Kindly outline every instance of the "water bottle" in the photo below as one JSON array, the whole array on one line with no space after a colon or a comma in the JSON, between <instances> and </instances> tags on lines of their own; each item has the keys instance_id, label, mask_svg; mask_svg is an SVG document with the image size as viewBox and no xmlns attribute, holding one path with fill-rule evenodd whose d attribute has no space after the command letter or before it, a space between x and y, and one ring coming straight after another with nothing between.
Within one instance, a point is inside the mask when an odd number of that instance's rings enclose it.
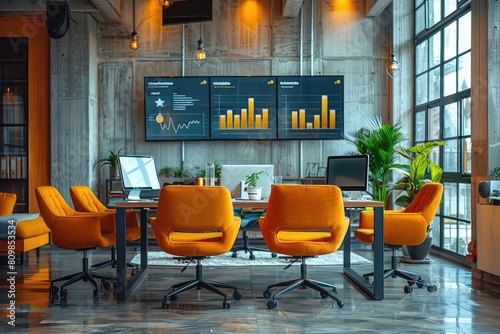
<instances>
[{"instance_id":1,"label":"water bottle","mask_svg":"<svg viewBox=\"0 0 500 334\"><path fill-rule=\"evenodd\" d=\"M215 167L214 163L210 162L209 161L206 165L205 174L205 185L210 186L214 186L215 184Z\"/></svg>"}]
</instances>

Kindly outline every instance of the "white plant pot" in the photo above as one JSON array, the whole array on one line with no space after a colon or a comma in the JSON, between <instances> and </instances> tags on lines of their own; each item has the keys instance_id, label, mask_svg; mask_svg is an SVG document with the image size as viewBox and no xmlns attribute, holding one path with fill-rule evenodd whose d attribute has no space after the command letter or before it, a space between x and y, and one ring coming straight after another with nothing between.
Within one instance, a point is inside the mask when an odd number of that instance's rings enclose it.
<instances>
[{"instance_id":1,"label":"white plant pot","mask_svg":"<svg viewBox=\"0 0 500 334\"><path fill-rule=\"evenodd\" d=\"M249 199L250 200L261 200L262 194L262 187L247 187L247 191Z\"/></svg>"}]
</instances>

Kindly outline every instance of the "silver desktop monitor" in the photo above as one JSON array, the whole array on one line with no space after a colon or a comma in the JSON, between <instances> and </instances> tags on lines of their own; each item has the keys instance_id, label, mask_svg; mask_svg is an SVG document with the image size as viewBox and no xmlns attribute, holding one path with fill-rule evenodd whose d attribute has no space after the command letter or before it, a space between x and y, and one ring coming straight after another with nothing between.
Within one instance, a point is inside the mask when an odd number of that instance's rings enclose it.
<instances>
[{"instance_id":1,"label":"silver desktop monitor","mask_svg":"<svg viewBox=\"0 0 500 334\"><path fill-rule=\"evenodd\" d=\"M221 176L220 185L226 187L230 192L232 198L248 199L248 195L245 190L245 180L247 175L253 172L264 171L268 174L261 174L257 185L262 187L262 198L266 198L270 197L271 187L273 183L274 165L271 164L267 165L263 165L221 165Z\"/></svg>"},{"instance_id":2,"label":"silver desktop monitor","mask_svg":"<svg viewBox=\"0 0 500 334\"><path fill-rule=\"evenodd\" d=\"M369 155L345 155L343 156L329 156L327 160L326 183L336 185L344 192L363 192L368 190Z\"/></svg>"},{"instance_id":3,"label":"silver desktop monitor","mask_svg":"<svg viewBox=\"0 0 500 334\"><path fill-rule=\"evenodd\" d=\"M159 194L160 185L155 163L155 159L153 156L143 155L119 155L118 159L121 175L122 184L125 191L129 191L127 198L130 200L136 200L147 199L140 195L142 190L157 190Z\"/></svg>"}]
</instances>

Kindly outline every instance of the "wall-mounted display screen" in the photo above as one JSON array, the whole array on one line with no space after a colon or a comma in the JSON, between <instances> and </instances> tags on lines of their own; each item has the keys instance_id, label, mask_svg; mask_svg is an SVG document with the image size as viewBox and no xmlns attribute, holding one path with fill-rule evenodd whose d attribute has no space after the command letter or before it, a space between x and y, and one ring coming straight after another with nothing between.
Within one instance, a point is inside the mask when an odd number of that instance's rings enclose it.
<instances>
[{"instance_id":1,"label":"wall-mounted display screen","mask_svg":"<svg viewBox=\"0 0 500 334\"><path fill-rule=\"evenodd\" d=\"M209 77L146 77L144 82L145 92L144 98L145 108L145 112L146 140L150 141L171 140L208 140L210 135L209 126Z\"/></svg>"},{"instance_id":2,"label":"wall-mounted display screen","mask_svg":"<svg viewBox=\"0 0 500 334\"><path fill-rule=\"evenodd\" d=\"M302 140L313 139L343 139L344 100L343 83L343 76L314 76L310 77L298 76L292 77L277 77L277 83L278 131L278 139L298 139Z\"/></svg>"},{"instance_id":3,"label":"wall-mounted display screen","mask_svg":"<svg viewBox=\"0 0 500 334\"><path fill-rule=\"evenodd\" d=\"M188 23L207 21L212 21L213 11L212 0L178 0L162 10L162 25L170 25Z\"/></svg>"},{"instance_id":4,"label":"wall-mounted display screen","mask_svg":"<svg viewBox=\"0 0 500 334\"><path fill-rule=\"evenodd\" d=\"M210 85L211 107L211 139L224 139L228 140L237 139L276 139L276 77L211 77Z\"/></svg>"}]
</instances>

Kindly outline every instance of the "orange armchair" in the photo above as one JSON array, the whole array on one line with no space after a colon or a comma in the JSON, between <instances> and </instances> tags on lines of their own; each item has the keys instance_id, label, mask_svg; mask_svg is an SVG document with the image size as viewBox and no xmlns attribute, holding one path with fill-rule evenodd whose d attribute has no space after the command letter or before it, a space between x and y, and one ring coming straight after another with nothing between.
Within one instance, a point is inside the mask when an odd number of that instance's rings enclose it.
<instances>
[{"instance_id":1,"label":"orange armchair","mask_svg":"<svg viewBox=\"0 0 500 334\"><path fill-rule=\"evenodd\" d=\"M104 287L109 289L110 283L105 281L115 279L111 276L89 271L87 251L99 247L109 247L116 243L116 232L115 215L111 213L80 213L71 208L56 188L51 186L41 186L36 188L35 194L41 215L52 232L52 243L57 247L64 249L69 249L83 252L82 265L82 272L76 273L52 280L51 283L50 296L51 300L57 299L59 294L62 300L67 298L67 293L66 286L81 280L90 282L94 287L93 297L97 297L99 292L97 283L95 278L100 278ZM58 289L54 282L67 281Z\"/></svg>"},{"instance_id":2,"label":"orange armchair","mask_svg":"<svg viewBox=\"0 0 500 334\"><path fill-rule=\"evenodd\" d=\"M72 201L76 211L81 212L92 212L111 213L116 214L116 209L109 209L99 200L88 186L82 185L76 185L69 188ZM132 241L140 239L140 228L137 210L126 210L126 241ZM93 269L97 270L106 266L112 265L112 266L116 265L115 252L114 245L111 248L111 260L103 263L92 266ZM135 266L128 264L128 266Z\"/></svg>"},{"instance_id":3,"label":"orange armchair","mask_svg":"<svg viewBox=\"0 0 500 334\"><path fill-rule=\"evenodd\" d=\"M396 251L404 245L411 246L420 244L426 239L428 228L435 216L441 202L443 191L443 185L439 183L427 183L420 190L415 198L408 207L402 210L384 210L384 245L392 250L391 264L391 268L384 271L384 278L393 277L400 277L407 280L408 285L404 289L407 293L412 292L412 286L416 283L418 287L426 286L429 292L435 291L437 287L426 282L418 275L397 268L398 260L396 256ZM354 233L356 238L363 243L368 244L374 244L374 215L373 211L363 211L360 215L360 220L359 227ZM364 274L365 279L369 279L374 273Z\"/></svg>"},{"instance_id":4,"label":"orange armchair","mask_svg":"<svg viewBox=\"0 0 500 334\"><path fill-rule=\"evenodd\" d=\"M151 219L151 225L158 244L162 250L170 254L196 261L196 279L173 285L164 296L162 307L169 308L170 302L176 300L181 292L194 288L199 289L203 288L218 294L224 297L223 308L229 308L230 304L227 300L227 295L217 288L225 288L234 289L233 298L238 301L241 297L236 286L214 281L203 279L201 261L208 256L215 256L229 252L235 241L240 227L241 218L234 216L231 197L229 192L225 187L215 186L204 187L200 186L193 186L171 185L162 188L159 197L157 216Z\"/></svg>"},{"instance_id":5,"label":"orange armchair","mask_svg":"<svg viewBox=\"0 0 500 334\"><path fill-rule=\"evenodd\" d=\"M0 209L0 216L10 215L13 211L16 203L17 197L15 193L0 193L0 204L1 202Z\"/></svg>"},{"instance_id":6,"label":"orange armchair","mask_svg":"<svg viewBox=\"0 0 500 334\"><path fill-rule=\"evenodd\" d=\"M20 253L20 264L23 265L28 262L29 259L28 252L34 249L36 250L36 256L39 257L40 253L40 247L49 244L50 240L50 231L42 217L30 218L32 217L23 217L22 220L18 220L16 227L15 236L16 240L15 244L14 251ZM0 216L8 216L12 215L16 204L17 196L15 193L0 193ZM0 252L6 252L13 249L8 239L0 239Z\"/></svg>"},{"instance_id":7,"label":"orange armchair","mask_svg":"<svg viewBox=\"0 0 500 334\"><path fill-rule=\"evenodd\" d=\"M267 303L269 309L275 308L278 304L275 298L296 288L304 288L308 287L320 292L322 298L330 297L336 301L339 308L343 307L343 302L323 287L331 288L336 294L336 287L332 284L309 279L307 275L307 269L306 258L333 253L341 246L349 225L349 218L345 217L342 195L340 188L333 185L307 185L279 184L272 187L266 214L260 218L260 227L266 244L271 251L295 257L301 259L301 278L269 285L263 295L267 298L271 297L270 289L276 287L287 287L275 294Z\"/></svg>"}]
</instances>

